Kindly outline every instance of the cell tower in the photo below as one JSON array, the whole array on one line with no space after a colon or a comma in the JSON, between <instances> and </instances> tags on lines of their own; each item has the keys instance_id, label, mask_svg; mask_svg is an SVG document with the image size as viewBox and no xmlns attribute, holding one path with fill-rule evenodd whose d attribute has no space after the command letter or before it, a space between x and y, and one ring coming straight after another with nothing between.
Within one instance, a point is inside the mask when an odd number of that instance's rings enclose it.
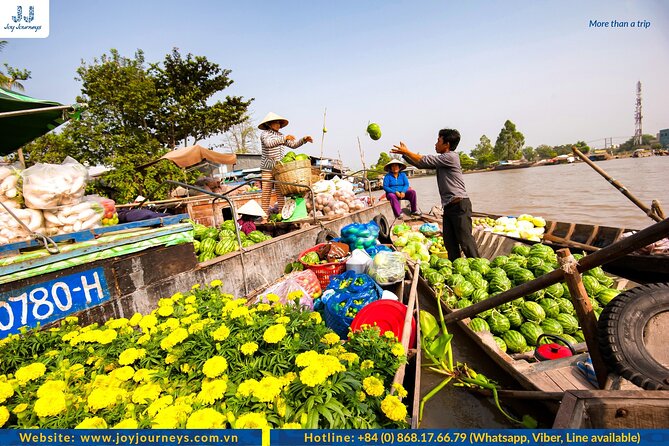
<instances>
[{"instance_id":1,"label":"cell tower","mask_svg":"<svg viewBox=\"0 0 669 446\"><path fill-rule=\"evenodd\" d=\"M641 91L641 82L639 81L637 82L636 95L635 120L635 131L633 143L636 147L642 145L642 114Z\"/></svg>"}]
</instances>

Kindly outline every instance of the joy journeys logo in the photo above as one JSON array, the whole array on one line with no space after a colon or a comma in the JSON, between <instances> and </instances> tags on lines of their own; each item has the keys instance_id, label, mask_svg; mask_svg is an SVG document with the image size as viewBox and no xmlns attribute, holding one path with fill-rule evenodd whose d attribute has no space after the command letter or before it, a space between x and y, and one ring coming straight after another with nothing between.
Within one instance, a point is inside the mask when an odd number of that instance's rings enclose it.
<instances>
[{"instance_id":1,"label":"joy journeys logo","mask_svg":"<svg viewBox=\"0 0 669 446\"><path fill-rule=\"evenodd\" d=\"M0 38L44 38L49 36L49 0L0 0Z\"/></svg>"}]
</instances>

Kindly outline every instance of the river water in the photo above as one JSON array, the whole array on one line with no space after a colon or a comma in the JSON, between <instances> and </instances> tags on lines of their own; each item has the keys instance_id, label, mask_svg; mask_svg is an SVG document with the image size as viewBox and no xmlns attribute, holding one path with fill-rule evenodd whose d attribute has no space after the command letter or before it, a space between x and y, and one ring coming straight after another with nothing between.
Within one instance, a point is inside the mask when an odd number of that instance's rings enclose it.
<instances>
[{"instance_id":1,"label":"river water","mask_svg":"<svg viewBox=\"0 0 669 446\"><path fill-rule=\"evenodd\" d=\"M580 163L465 174L465 183L474 211L503 215L516 215L527 213L550 220L641 229L653 223L642 211L587 164ZM644 204L649 207L653 199L659 200L668 216L669 214L669 157L654 157L615 159L597 162L598 166L623 185ZM425 212L440 201L435 176L410 179L411 187L418 192L419 207Z\"/></svg>"},{"instance_id":2,"label":"river water","mask_svg":"<svg viewBox=\"0 0 669 446\"><path fill-rule=\"evenodd\" d=\"M642 229L654 222L587 164L581 162L573 164L467 174L465 178L466 187L475 211L504 215L517 215L526 213L552 220ZM464 388L447 386L426 405L422 428L494 428L517 427L502 416L489 399L479 397ZM665 213L669 215L669 190L667 178L669 171L669 157L637 158L619 159L597 162L598 166L622 184L648 207L655 198L664 204ZM512 380L489 360L476 344L470 341L460 329L453 327L455 358L494 379L505 388L519 388ZM410 179L411 186L418 192L419 207L425 212L440 202L435 176ZM516 401L510 409L517 418L529 413L539 419L540 427L551 427L552 420L547 410L536 403ZM444 378L426 368L422 372L422 396ZM435 315L435 308L427 308ZM379 196L383 191L378 191L373 194Z\"/></svg>"}]
</instances>

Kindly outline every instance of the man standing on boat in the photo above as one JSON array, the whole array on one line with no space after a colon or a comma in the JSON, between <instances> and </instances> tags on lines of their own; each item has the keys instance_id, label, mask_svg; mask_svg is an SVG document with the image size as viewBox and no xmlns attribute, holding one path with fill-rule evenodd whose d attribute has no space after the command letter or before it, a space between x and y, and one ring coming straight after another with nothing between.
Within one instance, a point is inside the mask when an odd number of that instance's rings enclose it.
<instances>
[{"instance_id":1,"label":"man standing on boat","mask_svg":"<svg viewBox=\"0 0 669 446\"><path fill-rule=\"evenodd\" d=\"M435 147L437 155L421 155L410 151L402 141L399 146L395 145L391 153L401 154L410 164L422 169L436 169L438 187L443 208L443 233L444 245L451 261L461 257L461 251L468 257L480 257L472 233L472 206L466 191L459 156L455 151L460 141L460 133L454 129L441 129Z\"/></svg>"}]
</instances>

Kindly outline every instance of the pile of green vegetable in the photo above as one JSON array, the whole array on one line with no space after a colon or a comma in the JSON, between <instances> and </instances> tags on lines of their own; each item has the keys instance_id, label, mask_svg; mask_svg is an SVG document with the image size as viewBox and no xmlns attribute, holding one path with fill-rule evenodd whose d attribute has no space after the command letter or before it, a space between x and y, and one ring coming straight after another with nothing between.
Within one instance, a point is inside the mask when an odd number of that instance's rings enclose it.
<instances>
[{"instance_id":1,"label":"pile of green vegetable","mask_svg":"<svg viewBox=\"0 0 669 446\"><path fill-rule=\"evenodd\" d=\"M309 155L303 153L297 154L292 151L288 151L281 160L282 163L287 163L300 160L306 160L310 159Z\"/></svg>"},{"instance_id":2,"label":"pile of green vegetable","mask_svg":"<svg viewBox=\"0 0 669 446\"><path fill-rule=\"evenodd\" d=\"M444 301L450 308L461 309L500 293L552 271L558 267L557 256L551 247L541 244L531 246L517 245L508 256L502 255L490 261L484 258L460 258L452 262L434 255L430 255L429 266L421 269L421 275L434 289L445 285L453 292L444 293ZM557 283L539 291L478 314L468 325L474 331L490 331L502 351L521 352L532 350L536 346L538 337L544 333L559 335L574 344L584 341L566 283ZM603 309L620 291L612 288L615 281L598 267L584 273L581 277L597 318ZM575 253L574 257L578 259L583 257Z\"/></svg>"},{"instance_id":3,"label":"pile of green vegetable","mask_svg":"<svg viewBox=\"0 0 669 446\"><path fill-rule=\"evenodd\" d=\"M192 221L194 236L194 248L200 262L204 262L240 249L235 230L235 222L232 220L225 220L218 228L214 227L209 227ZM240 238L242 243L242 247L246 247L271 239L272 237L256 230L247 235L240 231Z\"/></svg>"}]
</instances>

